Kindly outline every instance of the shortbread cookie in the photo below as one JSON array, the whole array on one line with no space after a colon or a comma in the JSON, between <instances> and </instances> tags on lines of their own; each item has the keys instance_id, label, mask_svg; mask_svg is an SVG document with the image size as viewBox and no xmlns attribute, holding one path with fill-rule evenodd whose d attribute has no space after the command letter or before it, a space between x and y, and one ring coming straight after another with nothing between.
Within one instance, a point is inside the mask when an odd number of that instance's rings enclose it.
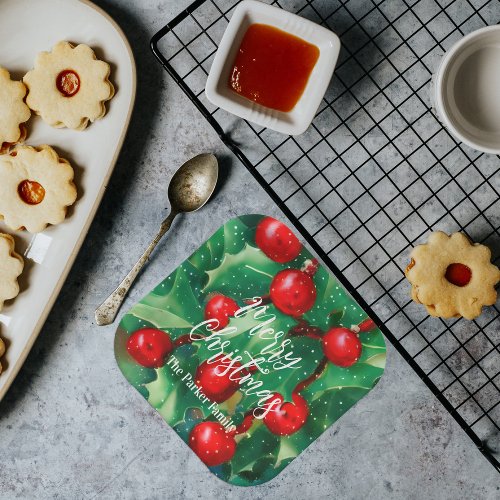
<instances>
[{"instance_id":1,"label":"shortbread cookie","mask_svg":"<svg viewBox=\"0 0 500 500\"><path fill-rule=\"evenodd\" d=\"M23 141L26 137L27 127L23 124L28 121L31 115L29 107L25 104L24 99L27 90L25 86L22 82L12 81L8 71L0 67L0 153L4 152L14 144Z\"/></svg>"},{"instance_id":2,"label":"shortbread cookie","mask_svg":"<svg viewBox=\"0 0 500 500\"><path fill-rule=\"evenodd\" d=\"M463 233L455 233L450 236L442 232L435 232L430 235L427 243L415 247L411 253L411 261L405 272L406 276L412 285L411 297L415 302L424 304L430 315L444 318L457 317L461 316L467 319L473 319L480 315L483 306L491 305L496 302L497 294L495 286L500 280L500 271L497 266L491 263L491 253L488 247L480 244L474 244Z\"/></svg>"},{"instance_id":3,"label":"shortbread cookie","mask_svg":"<svg viewBox=\"0 0 500 500\"><path fill-rule=\"evenodd\" d=\"M7 234L0 233L0 311L2 310L4 301L15 298L19 293L19 286L17 280L23 269L24 265L23 258L14 251L15 247L15 243L13 237Z\"/></svg>"},{"instance_id":4,"label":"shortbread cookie","mask_svg":"<svg viewBox=\"0 0 500 500\"><path fill-rule=\"evenodd\" d=\"M65 219L67 207L75 202L77 195L77 191L73 182L74 174L73 169L68 161L59 157L55 151L50 146L44 145L36 148L25 146L18 146L10 154L0 156L0 213L9 227L15 230L24 228L33 233L40 232L49 224L58 224Z\"/></svg>"},{"instance_id":5,"label":"shortbread cookie","mask_svg":"<svg viewBox=\"0 0 500 500\"><path fill-rule=\"evenodd\" d=\"M5 345L4 341L0 338L0 374L2 373L3 369L1 362L1 358L4 356L5 352Z\"/></svg>"},{"instance_id":6,"label":"shortbread cookie","mask_svg":"<svg viewBox=\"0 0 500 500\"><path fill-rule=\"evenodd\" d=\"M63 41L56 44L51 52L42 52L37 57L34 69L27 73L23 80L29 91L26 101L29 107L50 125L58 128L67 127L72 129L81 130L85 129L89 123L102 118L106 112L105 102L112 98L114 94L114 88L109 80L110 68L108 63L98 60L91 48L83 44L73 47L70 43Z\"/></svg>"}]
</instances>

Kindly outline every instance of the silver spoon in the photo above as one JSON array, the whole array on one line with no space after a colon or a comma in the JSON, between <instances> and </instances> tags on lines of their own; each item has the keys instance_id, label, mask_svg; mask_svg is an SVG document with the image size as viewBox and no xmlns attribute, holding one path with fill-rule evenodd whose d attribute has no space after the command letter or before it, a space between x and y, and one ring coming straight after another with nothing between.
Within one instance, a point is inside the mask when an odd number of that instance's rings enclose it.
<instances>
[{"instance_id":1,"label":"silver spoon","mask_svg":"<svg viewBox=\"0 0 500 500\"><path fill-rule=\"evenodd\" d=\"M218 175L218 163L216 157L212 154L200 154L183 164L172 177L168 190L168 195L172 211L162 223L159 231L136 264L116 289L99 307L94 314L98 326L109 325L114 321L124 299L139 273L149 259L151 254L161 239L170 228L174 219L178 214L196 211L205 205L213 193L217 183Z\"/></svg>"}]
</instances>

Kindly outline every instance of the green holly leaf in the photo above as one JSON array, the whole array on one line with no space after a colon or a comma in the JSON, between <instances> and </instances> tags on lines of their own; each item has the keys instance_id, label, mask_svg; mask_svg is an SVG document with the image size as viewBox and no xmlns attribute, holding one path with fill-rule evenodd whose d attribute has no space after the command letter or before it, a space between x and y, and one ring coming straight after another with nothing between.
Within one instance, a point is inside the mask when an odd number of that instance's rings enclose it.
<instances>
[{"instance_id":1,"label":"green holly leaf","mask_svg":"<svg viewBox=\"0 0 500 500\"><path fill-rule=\"evenodd\" d=\"M201 280L196 269L188 264L183 264L164 282L157 287L155 291L161 290L163 284L169 288L168 292L162 295L152 292L131 309L130 314L142 319L146 319L158 328L165 329L173 327L184 328L191 327L203 320L203 309L200 303L200 296Z\"/></svg>"},{"instance_id":2,"label":"green holly leaf","mask_svg":"<svg viewBox=\"0 0 500 500\"><path fill-rule=\"evenodd\" d=\"M255 234L255 230L258 225L266 216L259 214L249 214L247 215L243 215L238 217L242 223L243 223L247 226L253 236L254 232Z\"/></svg>"},{"instance_id":3,"label":"green holly leaf","mask_svg":"<svg viewBox=\"0 0 500 500\"><path fill-rule=\"evenodd\" d=\"M321 266L313 277L316 288L317 296L314 307L304 314L302 317L312 325L320 328L325 332L332 326L339 323L343 316L346 304L350 298L346 296L344 290L340 287L335 278L331 275Z\"/></svg>"},{"instance_id":4,"label":"green holly leaf","mask_svg":"<svg viewBox=\"0 0 500 500\"><path fill-rule=\"evenodd\" d=\"M235 254L240 252L248 241L252 241L255 227L264 216L259 215L252 215L233 219L217 230L188 260L188 261L200 271L204 272L212 270L220 266L226 254Z\"/></svg>"},{"instance_id":5,"label":"green holly leaf","mask_svg":"<svg viewBox=\"0 0 500 500\"><path fill-rule=\"evenodd\" d=\"M317 417L311 419L306 423L304 431L307 434L318 436L328 428L332 421L336 421L343 415L367 393L372 388L360 387L351 387L347 389L343 388L333 388L326 391L311 402L310 407L311 414Z\"/></svg>"},{"instance_id":6,"label":"green holly leaf","mask_svg":"<svg viewBox=\"0 0 500 500\"><path fill-rule=\"evenodd\" d=\"M192 323L187 321L182 317L168 311L162 310L158 308L150 306L146 304L138 303L129 313L139 319L148 319L149 323L158 329L167 330L171 328L192 328Z\"/></svg>"},{"instance_id":7,"label":"green holly leaf","mask_svg":"<svg viewBox=\"0 0 500 500\"><path fill-rule=\"evenodd\" d=\"M331 312L328 317L328 328L331 328L340 325L343 317L344 315L344 310L342 309L340 310L336 310Z\"/></svg>"},{"instance_id":8,"label":"green holly leaf","mask_svg":"<svg viewBox=\"0 0 500 500\"><path fill-rule=\"evenodd\" d=\"M264 457L256 461L252 469L252 470L256 475L257 473L257 477L261 477L267 470L274 467L275 460L274 456L269 456L271 457Z\"/></svg>"},{"instance_id":9,"label":"green holly leaf","mask_svg":"<svg viewBox=\"0 0 500 500\"><path fill-rule=\"evenodd\" d=\"M366 344L363 342L361 342L361 355L357 363L365 363L371 365L376 366L383 369L385 365L385 347L378 346L376 345Z\"/></svg>"},{"instance_id":10,"label":"green holly leaf","mask_svg":"<svg viewBox=\"0 0 500 500\"><path fill-rule=\"evenodd\" d=\"M377 368L384 369L386 364L386 353L384 352L382 353L374 354L374 355L364 360L364 363L373 366Z\"/></svg>"},{"instance_id":11,"label":"green holly leaf","mask_svg":"<svg viewBox=\"0 0 500 500\"><path fill-rule=\"evenodd\" d=\"M280 445L279 450L276 462L276 467L282 467L284 463L288 464L296 457L301 453L302 449L297 446L294 442L287 439L280 439Z\"/></svg>"},{"instance_id":12,"label":"green holly leaf","mask_svg":"<svg viewBox=\"0 0 500 500\"><path fill-rule=\"evenodd\" d=\"M233 474L245 479L245 475L248 476L248 471L252 472L256 462L265 458L275 461L279 444L279 438L273 434L263 425L262 421L255 421L247 434L238 442L236 452L232 460L233 470Z\"/></svg>"},{"instance_id":13,"label":"green holly leaf","mask_svg":"<svg viewBox=\"0 0 500 500\"><path fill-rule=\"evenodd\" d=\"M386 347L384 338L379 329L375 329L370 332L363 332L359 334L361 340L364 347L384 349L385 351Z\"/></svg>"},{"instance_id":14,"label":"green holly leaf","mask_svg":"<svg viewBox=\"0 0 500 500\"><path fill-rule=\"evenodd\" d=\"M226 254L219 267L213 270L207 271L208 277L208 281L203 290L204 293L216 292L233 297L238 296L242 298L249 298L257 296L264 296L268 294L272 280L276 274L285 267L271 260L259 249L245 243L243 250L236 254Z\"/></svg>"},{"instance_id":15,"label":"green holly leaf","mask_svg":"<svg viewBox=\"0 0 500 500\"><path fill-rule=\"evenodd\" d=\"M370 390L375 384L383 372L383 368L364 362L359 362L347 368L338 367L331 363L328 363L322 375L305 390L309 396L317 397L323 392L333 388L338 389L348 389L353 388L357 389Z\"/></svg>"},{"instance_id":16,"label":"green holly leaf","mask_svg":"<svg viewBox=\"0 0 500 500\"><path fill-rule=\"evenodd\" d=\"M183 440L187 443L189 439L189 435L194 427L196 425L202 421L204 417L203 411L199 408L187 408L184 414L184 417L182 421L173 427L173 428Z\"/></svg>"},{"instance_id":17,"label":"green holly leaf","mask_svg":"<svg viewBox=\"0 0 500 500\"><path fill-rule=\"evenodd\" d=\"M214 474L222 480L228 483L232 475L232 471L231 462L227 462L215 467L209 467L209 468L212 472Z\"/></svg>"}]
</instances>

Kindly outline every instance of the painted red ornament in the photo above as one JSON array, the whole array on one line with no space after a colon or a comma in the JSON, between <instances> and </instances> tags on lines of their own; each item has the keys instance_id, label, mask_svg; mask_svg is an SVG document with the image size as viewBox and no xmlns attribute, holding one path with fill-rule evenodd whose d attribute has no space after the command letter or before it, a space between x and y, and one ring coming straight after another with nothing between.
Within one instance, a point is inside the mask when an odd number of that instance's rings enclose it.
<instances>
[{"instance_id":1,"label":"painted red ornament","mask_svg":"<svg viewBox=\"0 0 500 500\"><path fill-rule=\"evenodd\" d=\"M161 330L150 328L144 328L135 332L128 338L127 345L127 351L138 364L148 368L161 368L165 363L166 359L173 350L173 344L169 334Z\"/></svg>"},{"instance_id":2,"label":"painted red ornament","mask_svg":"<svg viewBox=\"0 0 500 500\"><path fill-rule=\"evenodd\" d=\"M258 225L256 229L255 240L258 247L271 259L276 262L281 263L289 262L297 257L300 253L302 249L302 245L298 239L290 229L283 223L271 217L265 217Z\"/></svg>"},{"instance_id":3,"label":"painted red ornament","mask_svg":"<svg viewBox=\"0 0 500 500\"><path fill-rule=\"evenodd\" d=\"M214 319L218 320L219 324L214 330L216 331L226 327L229 322L229 318L233 316L239 308L238 304L232 299L221 294L217 294L210 299L206 305L205 310L205 320Z\"/></svg>"},{"instance_id":4,"label":"painted red ornament","mask_svg":"<svg viewBox=\"0 0 500 500\"><path fill-rule=\"evenodd\" d=\"M357 334L350 330L344 327L335 327L326 332L322 339L323 352L327 359L335 365L341 367L349 367L356 363L361 356L362 346Z\"/></svg>"},{"instance_id":5,"label":"painted red ornament","mask_svg":"<svg viewBox=\"0 0 500 500\"><path fill-rule=\"evenodd\" d=\"M206 465L211 467L220 465L232 459L236 450L236 443L232 435L228 433L220 423L214 422L202 422L194 427L189 436L189 445L196 454Z\"/></svg>"},{"instance_id":6,"label":"painted red ornament","mask_svg":"<svg viewBox=\"0 0 500 500\"><path fill-rule=\"evenodd\" d=\"M230 377L233 372L242 366L239 362L234 362L229 370L225 373L227 367L231 364L231 360L221 354L211 363L204 361L197 369L195 376L195 383L206 396L212 401L219 403L228 399L239 389L239 383L238 379L248 373L245 369L233 376L237 379L231 381Z\"/></svg>"},{"instance_id":7,"label":"painted red ornament","mask_svg":"<svg viewBox=\"0 0 500 500\"><path fill-rule=\"evenodd\" d=\"M296 317L300 316L312 308L316 299L316 288L313 279L306 273L296 269L287 269L279 272L274 278L270 287L270 296L273 303L279 310L288 315Z\"/></svg>"},{"instance_id":8,"label":"painted red ornament","mask_svg":"<svg viewBox=\"0 0 500 500\"><path fill-rule=\"evenodd\" d=\"M309 409L306 400L297 393L292 394L293 403L289 402L283 402L284 398L276 392L269 401L278 400L280 402L274 404L271 411L264 416L264 423L273 434L285 436L290 435L298 431L305 423L309 415Z\"/></svg>"}]
</instances>

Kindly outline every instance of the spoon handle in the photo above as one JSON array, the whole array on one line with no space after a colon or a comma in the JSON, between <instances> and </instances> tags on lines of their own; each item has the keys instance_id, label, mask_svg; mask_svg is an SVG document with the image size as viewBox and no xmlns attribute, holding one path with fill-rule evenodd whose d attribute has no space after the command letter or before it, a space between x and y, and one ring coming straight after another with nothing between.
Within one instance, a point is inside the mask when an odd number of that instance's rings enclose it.
<instances>
[{"instance_id":1,"label":"spoon handle","mask_svg":"<svg viewBox=\"0 0 500 500\"><path fill-rule=\"evenodd\" d=\"M95 317L97 325L102 326L112 324L127 294L136 278L149 259L151 254L164 235L170 228L173 221L178 212L172 211L162 223L160 229L143 254L131 270L119 285L103 303L99 306L95 312Z\"/></svg>"}]
</instances>

